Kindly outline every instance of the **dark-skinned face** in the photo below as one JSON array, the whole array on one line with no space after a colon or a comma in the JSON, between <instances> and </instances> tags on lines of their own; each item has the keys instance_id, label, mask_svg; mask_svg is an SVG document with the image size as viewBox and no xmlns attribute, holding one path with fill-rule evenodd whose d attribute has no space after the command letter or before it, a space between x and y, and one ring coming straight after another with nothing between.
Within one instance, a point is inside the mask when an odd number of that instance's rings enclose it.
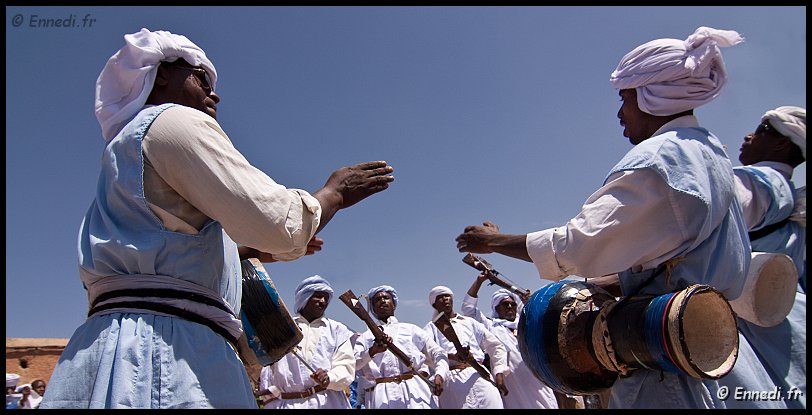
<instances>
[{"instance_id":1,"label":"dark-skinned face","mask_svg":"<svg viewBox=\"0 0 812 415\"><path fill-rule=\"evenodd\" d=\"M390 293L386 291L382 291L375 294L372 298L373 310L378 319L384 321L394 315L395 307L394 301Z\"/></svg>"},{"instance_id":2,"label":"dark-skinned face","mask_svg":"<svg viewBox=\"0 0 812 415\"><path fill-rule=\"evenodd\" d=\"M502 319L511 321L515 320L517 313L517 303L511 298L509 297L502 300L495 308L498 316Z\"/></svg>"},{"instance_id":3,"label":"dark-skinned face","mask_svg":"<svg viewBox=\"0 0 812 415\"><path fill-rule=\"evenodd\" d=\"M40 396L44 395L45 389L46 389L46 385L44 381L38 380L32 383L32 387Z\"/></svg>"},{"instance_id":4,"label":"dark-skinned face","mask_svg":"<svg viewBox=\"0 0 812 415\"><path fill-rule=\"evenodd\" d=\"M633 145L636 145L651 137L654 133L661 125L654 124L655 117L640 110L637 101L637 93L635 89L622 89L619 92L622 104L616 116L620 119L620 123L624 128L623 135L628 138Z\"/></svg>"},{"instance_id":5,"label":"dark-skinned face","mask_svg":"<svg viewBox=\"0 0 812 415\"><path fill-rule=\"evenodd\" d=\"M217 104L220 100L219 96L212 91L204 70L200 67L194 67L181 58L171 63L164 62L159 66L153 91L148 102L152 104L173 103L197 109L216 119Z\"/></svg>"},{"instance_id":6,"label":"dark-skinned face","mask_svg":"<svg viewBox=\"0 0 812 415\"><path fill-rule=\"evenodd\" d=\"M764 161L778 161L791 164L787 157L790 152L790 147L794 145L789 138L785 137L776 130L769 121L765 120L759 124L754 132L745 136L740 150L739 161L744 165L749 165Z\"/></svg>"},{"instance_id":7,"label":"dark-skinned face","mask_svg":"<svg viewBox=\"0 0 812 415\"><path fill-rule=\"evenodd\" d=\"M315 291L302 309L300 314L309 321L312 321L323 316L328 305L329 293L321 291Z\"/></svg>"},{"instance_id":8,"label":"dark-skinned face","mask_svg":"<svg viewBox=\"0 0 812 415\"><path fill-rule=\"evenodd\" d=\"M452 295L448 294L440 294L435 298L435 302L432 306L438 311L447 314L452 312L453 306L453 299Z\"/></svg>"}]
</instances>

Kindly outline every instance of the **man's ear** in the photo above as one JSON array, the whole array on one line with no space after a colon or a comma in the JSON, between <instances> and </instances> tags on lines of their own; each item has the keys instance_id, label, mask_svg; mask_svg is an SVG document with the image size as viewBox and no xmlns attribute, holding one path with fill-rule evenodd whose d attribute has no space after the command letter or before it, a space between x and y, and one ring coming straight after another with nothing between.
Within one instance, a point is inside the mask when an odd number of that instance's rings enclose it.
<instances>
[{"instance_id":1,"label":"man's ear","mask_svg":"<svg viewBox=\"0 0 812 415\"><path fill-rule=\"evenodd\" d=\"M169 82L167 68L162 65L158 66L154 86L166 86Z\"/></svg>"}]
</instances>

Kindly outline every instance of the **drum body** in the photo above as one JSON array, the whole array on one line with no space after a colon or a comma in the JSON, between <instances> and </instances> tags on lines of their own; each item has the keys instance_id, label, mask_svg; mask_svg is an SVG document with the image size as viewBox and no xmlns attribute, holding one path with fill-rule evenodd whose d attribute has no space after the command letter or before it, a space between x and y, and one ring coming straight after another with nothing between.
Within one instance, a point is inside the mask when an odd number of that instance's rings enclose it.
<instances>
[{"instance_id":1,"label":"drum body","mask_svg":"<svg viewBox=\"0 0 812 415\"><path fill-rule=\"evenodd\" d=\"M583 395L596 394L612 386L618 375L602 366L592 349L592 325L600 309L616 301L612 295L593 284L573 281L550 284L535 292L524 306L520 318L517 335L519 342L519 348L525 363L540 380L558 392L566 394Z\"/></svg>"},{"instance_id":2,"label":"drum body","mask_svg":"<svg viewBox=\"0 0 812 415\"><path fill-rule=\"evenodd\" d=\"M540 380L558 392L579 395L597 394L611 387L619 375L642 369L680 373L696 378L718 379L732 369L738 354L738 332L734 313L726 299L720 293L705 285L693 285L683 290L659 296L633 297L618 301L606 291L589 282L567 281L547 285L532 295L522 310L518 330L519 348L525 363Z\"/></svg>"},{"instance_id":3,"label":"drum body","mask_svg":"<svg viewBox=\"0 0 812 415\"><path fill-rule=\"evenodd\" d=\"M610 370L625 373L634 369L660 370L684 374L696 378L717 379L726 374L732 369L738 354L738 332L734 313L730 305L722 295L707 285L693 285L678 292L655 296L630 298L607 307L600 313L593 327L593 346L599 361Z\"/></svg>"},{"instance_id":4,"label":"drum body","mask_svg":"<svg viewBox=\"0 0 812 415\"><path fill-rule=\"evenodd\" d=\"M262 366L268 366L278 361L302 340L303 336L278 293L275 286L260 261L255 258L251 258L241 261L242 273L242 304L241 319L249 346Z\"/></svg>"}]
</instances>

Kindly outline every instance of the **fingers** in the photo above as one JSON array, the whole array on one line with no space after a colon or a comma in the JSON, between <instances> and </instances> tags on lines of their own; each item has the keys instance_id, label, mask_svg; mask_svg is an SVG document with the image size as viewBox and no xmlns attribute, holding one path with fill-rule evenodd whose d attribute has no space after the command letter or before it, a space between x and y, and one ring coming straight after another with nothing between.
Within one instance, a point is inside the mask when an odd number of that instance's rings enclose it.
<instances>
[{"instance_id":1,"label":"fingers","mask_svg":"<svg viewBox=\"0 0 812 415\"><path fill-rule=\"evenodd\" d=\"M370 161L368 162L360 163L352 167L357 168L358 168L362 170L370 170L387 167L387 162L385 161ZM389 168L391 169L391 165Z\"/></svg>"},{"instance_id":2,"label":"fingers","mask_svg":"<svg viewBox=\"0 0 812 415\"><path fill-rule=\"evenodd\" d=\"M373 169L366 171L368 172L370 176L380 176L387 175L393 172L394 171L393 167L389 166L385 166L387 167L382 167Z\"/></svg>"}]
</instances>

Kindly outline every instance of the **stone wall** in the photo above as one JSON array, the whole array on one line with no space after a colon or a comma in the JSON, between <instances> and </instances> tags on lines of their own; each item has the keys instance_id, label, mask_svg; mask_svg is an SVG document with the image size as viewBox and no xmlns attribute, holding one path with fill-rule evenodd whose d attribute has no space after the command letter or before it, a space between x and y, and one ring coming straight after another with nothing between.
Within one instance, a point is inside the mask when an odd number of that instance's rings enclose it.
<instances>
[{"instance_id":1,"label":"stone wall","mask_svg":"<svg viewBox=\"0 0 812 415\"><path fill-rule=\"evenodd\" d=\"M6 372L20 374L18 385L30 383L36 379L41 379L48 383L53 370L69 339L27 338L10 338L6 337Z\"/></svg>"}]
</instances>

